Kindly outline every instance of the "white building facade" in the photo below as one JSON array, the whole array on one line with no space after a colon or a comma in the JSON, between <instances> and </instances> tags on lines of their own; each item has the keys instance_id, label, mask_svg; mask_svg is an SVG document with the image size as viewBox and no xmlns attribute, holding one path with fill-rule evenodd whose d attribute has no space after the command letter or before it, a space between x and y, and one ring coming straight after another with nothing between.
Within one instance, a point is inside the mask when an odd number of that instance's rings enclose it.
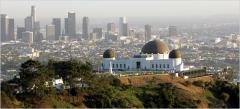
<instances>
[{"instance_id":1,"label":"white building facade","mask_svg":"<svg viewBox=\"0 0 240 109\"><path fill-rule=\"evenodd\" d=\"M140 54L134 56L127 59L116 59L114 51L110 49L106 50L103 55L102 69L105 71L111 69L114 71L183 71L183 64L180 51L177 49L171 51L170 52L168 48L162 41L158 40L153 40L144 45Z\"/></svg>"}]
</instances>

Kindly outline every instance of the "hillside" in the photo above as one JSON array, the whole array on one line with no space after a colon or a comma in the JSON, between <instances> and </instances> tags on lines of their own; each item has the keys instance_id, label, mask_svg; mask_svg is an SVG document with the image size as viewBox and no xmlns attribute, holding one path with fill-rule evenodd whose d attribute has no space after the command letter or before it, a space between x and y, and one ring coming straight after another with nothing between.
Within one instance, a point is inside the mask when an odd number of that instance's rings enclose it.
<instances>
[{"instance_id":1,"label":"hillside","mask_svg":"<svg viewBox=\"0 0 240 109\"><path fill-rule=\"evenodd\" d=\"M205 82L209 82L213 81L213 78L209 76L198 77L194 78L184 79L180 77L174 77L170 75L166 74L152 74L154 75L149 75L133 76L127 76L121 77L119 78L123 84L127 85L140 86L148 84L152 82L156 83L154 84L163 83L176 83L174 84L178 83L181 83L187 81L195 81L200 80Z\"/></svg>"},{"instance_id":2,"label":"hillside","mask_svg":"<svg viewBox=\"0 0 240 109\"><path fill-rule=\"evenodd\" d=\"M203 84L210 84L215 81L214 80L212 77L208 76L198 77L194 78L184 79L180 77L174 77L170 75L166 74L160 74L156 75L149 75L135 76L121 77L119 78L122 83L126 85L131 85L135 87L143 87L150 84L162 84L169 83L174 86L175 86L176 92L180 95L175 98L182 100L183 101L188 101L192 103L192 105L197 107L198 108L208 108L213 106L217 102L221 102L221 100L219 100L215 97L214 97L213 93L206 88Z\"/></svg>"},{"instance_id":3,"label":"hillside","mask_svg":"<svg viewBox=\"0 0 240 109\"><path fill-rule=\"evenodd\" d=\"M185 79L178 77L177 78L167 74L162 74L120 77L114 76L108 73L93 74L91 63L84 63L78 60L60 61L51 61L46 65L42 65L39 61L29 60L21 65L20 73L20 78L15 78L11 80L2 82L1 85L1 107L4 108L220 108L222 107L235 108L239 107L239 85L234 84L226 81L215 79L209 76ZM46 85L46 81L59 77L63 78L64 83L64 87L59 89L53 86ZM79 84L86 84L83 86L77 84Z\"/></svg>"}]
</instances>

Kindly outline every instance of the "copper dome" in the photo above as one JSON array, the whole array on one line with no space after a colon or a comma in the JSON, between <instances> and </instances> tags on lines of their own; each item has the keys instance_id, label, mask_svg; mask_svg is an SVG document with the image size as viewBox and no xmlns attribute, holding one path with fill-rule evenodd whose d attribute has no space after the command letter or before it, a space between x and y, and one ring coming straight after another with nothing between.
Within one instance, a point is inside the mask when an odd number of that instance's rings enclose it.
<instances>
[{"instance_id":1,"label":"copper dome","mask_svg":"<svg viewBox=\"0 0 240 109\"><path fill-rule=\"evenodd\" d=\"M141 51L142 53L147 54L163 54L168 52L169 50L167 45L163 42L157 39L154 40L149 42L144 45Z\"/></svg>"},{"instance_id":2,"label":"copper dome","mask_svg":"<svg viewBox=\"0 0 240 109\"><path fill-rule=\"evenodd\" d=\"M107 49L103 54L103 58L114 58L115 56L115 52L111 49Z\"/></svg>"},{"instance_id":3,"label":"copper dome","mask_svg":"<svg viewBox=\"0 0 240 109\"><path fill-rule=\"evenodd\" d=\"M175 49L177 50L172 50L169 54L169 58L181 58L181 53L179 49Z\"/></svg>"}]
</instances>

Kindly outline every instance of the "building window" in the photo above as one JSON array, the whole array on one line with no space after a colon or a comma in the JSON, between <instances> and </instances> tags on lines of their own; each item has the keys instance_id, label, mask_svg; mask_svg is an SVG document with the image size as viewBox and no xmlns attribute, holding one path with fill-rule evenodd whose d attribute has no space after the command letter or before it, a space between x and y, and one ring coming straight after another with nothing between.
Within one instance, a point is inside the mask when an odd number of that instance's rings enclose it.
<instances>
[{"instance_id":1,"label":"building window","mask_svg":"<svg viewBox=\"0 0 240 109\"><path fill-rule=\"evenodd\" d=\"M169 68L169 64L167 64L167 68Z\"/></svg>"},{"instance_id":2,"label":"building window","mask_svg":"<svg viewBox=\"0 0 240 109\"><path fill-rule=\"evenodd\" d=\"M154 68L154 64L152 64L152 68Z\"/></svg>"},{"instance_id":3,"label":"building window","mask_svg":"<svg viewBox=\"0 0 240 109\"><path fill-rule=\"evenodd\" d=\"M126 64L124 64L124 68L126 68Z\"/></svg>"},{"instance_id":4,"label":"building window","mask_svg":"<svg viewBox=\"0 0 240 109\"><path fill-rule=\"evenodd\" d=\"M159 64L160 69L161 68L161 64Z\"/></svg>"},{"instance_id":5,"label":"building window","mask_svg":"<svg viewBox=\"0 0 240 109\"><path fill-rule=\"evenodd\" d=\"M114 68L114 64L112 64L112 68Z\"/></svg>"},{"instance_id":6,"label":"building window","mask_svg":"<svg viewBox=\"0 0 240 109\"><path fill-rule=\"evenodd\" d=\"M156 68L158 68L158 65L156 63Z\"/></svg>"},{"instance_id":7,"label":"building window","mask_svg":"<svg viewBox=\"0 0 240 109\"><path fill-rule=\"evenodd\" d=\"M116 64L117 69L118 68L118 64Z\"/></svg>"},{"instance_id":8,"label":"building window","mask_svg":"<svg viewBox=\"0 0 240 109\"><path fill-rule=\"evenodd\" d=\"M163 68L165 68L165 64L163 64Z\"/></svg>"},{"instance_id":9,"label":"building window","mask_svg":"<svg viewBox=\"0 0 240 109\"><path fill-rule=\"evenodd\" d=\"M122 68L122 64L120 64L120 68Z\"/></svg>"}]
</instances>

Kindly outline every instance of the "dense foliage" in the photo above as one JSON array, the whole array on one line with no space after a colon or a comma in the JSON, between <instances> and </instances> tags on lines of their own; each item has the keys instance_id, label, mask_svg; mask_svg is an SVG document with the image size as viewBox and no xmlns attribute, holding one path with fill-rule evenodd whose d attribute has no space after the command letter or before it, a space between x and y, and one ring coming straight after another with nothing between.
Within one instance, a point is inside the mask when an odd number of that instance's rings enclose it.
<instances>
[{"instance_id":1,"label":"dense foliage","mask_svg":"<svg viewBox=\"0 0 240 109\"><path fill-rule=\"evenodd\" d=\"M189 98L190 94L189 95L172 83L149 84L144 86L138 87L122 84L118 78L109 74L102 73L100 74L94 74L92 70L92 66L90 63L72 59L68 61L56 61L50 60L46 66L37 61L33 60L29 60L22 64L19 74L21 78L15 78L11 80L1 83L1 107L20 107L27 108L38 107L61 108L84 107L97 108L134 108L132 107L141 108L145 107L148 108L155 108L160 107L165 108L180 107L184 108L189 107L198 107L198 104L204 101L204 99L194 100ZM201 87L206 91L204 96L208 101L208 107L239 107L239 86L233 84L225 81L218 81L207 83L200 81L196 81L192 83L187 80L183 85L189 86L193 85L197 87ZM69 88L58 90L53 87L46 87L45 82L52 78L57 78L62 77L65 84L71 86ZM79 87L75 85L80 83L88 84L86 87ZM23 88L21 92L15 92L19 87ZM76 80L80 78L80 81Z\"/></svg>"}]
</instances>

